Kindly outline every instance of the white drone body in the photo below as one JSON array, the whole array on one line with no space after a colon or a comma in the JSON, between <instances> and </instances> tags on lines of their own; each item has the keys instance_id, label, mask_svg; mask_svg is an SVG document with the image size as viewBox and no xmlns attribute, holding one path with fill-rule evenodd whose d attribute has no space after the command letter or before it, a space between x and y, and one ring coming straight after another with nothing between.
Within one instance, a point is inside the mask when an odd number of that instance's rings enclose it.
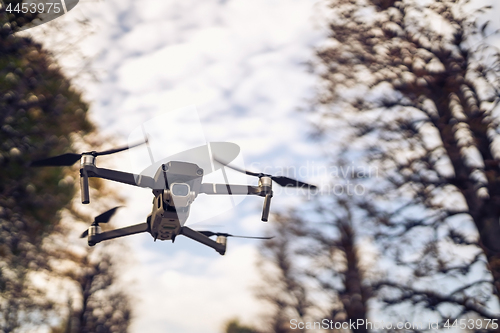
<instances>
[{"instance_id":1,"label":"white drone body","mask_svg":"<svg viewBox=\"0 0 500 333\"><path fill-rule=\"evenodd\" d=\"M184 225L189 217L191 205L199 194L216 195L257 195L265 198L262 216L262 221L267 222L269 214L271 199L273 195L272 186L273 181L282 186L288 186L313 189L317 187L283 176L275 176L247 171L228 165L239 153L239 147L233 143L221 142L215 142L183 152L153 164L138 175L130 173L95 167L96 156L107 155L132 148L139 145L100 152L90 152L79 154L69 153L33 162L31 166L60 166L71 165L81 159L80 178L82 204L90 204L89 177L97 177L140 187L151 188L154 196L152 212L147 218L146 222L118 229L102 232L99 223L107 223L118 207L113 208L95 218L89 229L83 233L81 237L87 237L89 246L93 246L102 241L134 234L146 232L150 233L155 240L168 240L175 241L176 236L182 235L215 249L221 255L225 254L227 241L227 237L234 237L268 239L273 237L254 237L236 236L225 233L206 231L196 231ZM228 167L240 172L259 178L258 186L202 183L203 176L223 167ZM210 236L218 236L215 242ZM147 176L155 172L154 177Z\"/></svg>"}]
</instances>

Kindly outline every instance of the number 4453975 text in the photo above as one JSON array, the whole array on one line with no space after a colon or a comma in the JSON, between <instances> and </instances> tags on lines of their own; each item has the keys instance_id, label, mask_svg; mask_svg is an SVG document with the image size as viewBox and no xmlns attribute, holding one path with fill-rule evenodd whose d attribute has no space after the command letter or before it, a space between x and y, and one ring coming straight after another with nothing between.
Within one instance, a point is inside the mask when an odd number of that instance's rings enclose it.
<instances>
[{"instance_id":1,"label":"number 4453975 text","mask_svg":"<svg viewBox=\"0 0 500 333\"><path fill-rule=\"evenodd\" d=\"M497 324L498 319L456 319L451 324L449 318L444 325L444 328L450 328L471 329L469 330L476 329L489 329L487 328L496 329L500 326Z\"/></svg>"},{"instance_id":2,"label":"number 4453975 text","mask_svg":"<svg viewBox=\"0 0 500 333\"><path fill-rule=\"evenodd\" d=\"M6 11L10 13L14 12L18 13L22 12L23 13L50 13L51 11L54 13L60 13L61 9L60 3L51 3L39 3L38 4L34 3L26 4L28 3L17 3L13 9L12 7L12 3L9 3L6 9Z\"/></svg>"}]
</instances>

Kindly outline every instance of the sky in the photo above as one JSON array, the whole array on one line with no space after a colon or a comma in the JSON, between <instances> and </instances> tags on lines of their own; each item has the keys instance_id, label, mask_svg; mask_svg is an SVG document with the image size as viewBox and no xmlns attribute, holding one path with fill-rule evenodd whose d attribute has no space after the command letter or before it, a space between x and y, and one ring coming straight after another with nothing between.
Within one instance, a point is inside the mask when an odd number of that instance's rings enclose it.
<instances>
[{"instance_id":1,"label":"sky","mask_svg":"<svg viewBox=\"0 0 500 333\"><path fill-rule=\"evenodd\" d=\"M198 146L206 141L229 141L239 145L241 152L235 162L252 170L283 174L286 168L290 168L289 175L318 185L322 178L316 171L324 164L320 148L307 138L310 131L306 110L318 79L309 72L307 63L313 59L314 46L324 39L320 8L316 0L209 0L203 1L143 0L106 0L98 2L81 1L77 7L56 21L66 34L47 34L43 27L31 29L33 34L45 32L43 38L55 51L73 42L92 59L88 66L97 73L99 81L90 81L80 77L75 81L91 105L90 116L102 133L111 137L119 146L130 141L129 137L140 125L154 126L168 136L153 135L159 155L166 157L185 148ZM254 289L260 284L256 264L259 241L251 240L229 239L227 255L221 256L212 249L179 236L175 243L154 241L148 233L124 238L131 256L124 275L127 285L135 294L135 315L131 332L221 333L224 321L236 317L252 325L267 309L253 297ZM260 220L263 200L257 196L228 202L228 198L200 197L194 202L188 226L200 230L210 230L249 235L263 235L270 228ZM151 210L152 195L150 190L112 183L117 192L128 199L125 208L120 209L113 220L118 227L143 222ZM98 165L111 165L123 171L137 171L137 150L100 159ZM308 199L293 191L283 192L276 188L270 211L283 210ZM186 106L198 121L192 126L170 115ZM69 73L81 64L74 56L58 59ZM71 23L80 18L88 18L87 31L94 31L88 38ZM238 182L256 185L257 179L234 174Z\"/></svg>"}]
</instances>

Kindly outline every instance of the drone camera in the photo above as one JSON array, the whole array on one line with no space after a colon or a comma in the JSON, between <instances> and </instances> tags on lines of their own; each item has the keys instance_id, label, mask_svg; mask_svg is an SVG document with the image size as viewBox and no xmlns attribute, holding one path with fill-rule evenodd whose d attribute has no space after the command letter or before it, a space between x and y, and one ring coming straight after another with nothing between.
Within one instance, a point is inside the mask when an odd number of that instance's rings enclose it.
<instances>
[{"instance_id":1,"label":"drone camera","mask_svg":"<svg viewBox=\"0 0 500 333\"><path fill-rule=\"evenodd\" d=\"M190 188L188 184L173 184L171 187L171 192L174 197L175 197L179 196L184 197L188 195L190 191Z\"/></svg>"},{"instance_id":2,"label":"drone camera","mask_svg":"<svg viewBox=\"0 0 500 333\"><path fill-rule=\"evenodd\" d=\"M170 201L169 205L174 206L178 208L183 207L187 207L195 200L196 194L193 190L192 192L189 184L183 183L174 183L170 185L170 189L165 191L165 198Z\"/></svg>"}]
</instances>

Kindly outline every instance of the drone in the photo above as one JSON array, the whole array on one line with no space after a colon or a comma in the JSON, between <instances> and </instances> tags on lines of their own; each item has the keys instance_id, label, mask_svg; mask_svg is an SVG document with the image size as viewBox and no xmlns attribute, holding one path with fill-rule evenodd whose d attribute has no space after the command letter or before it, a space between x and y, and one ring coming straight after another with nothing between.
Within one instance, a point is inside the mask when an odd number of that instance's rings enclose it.
<instances>
[{"instance_id":1,"label":"drone","mask_svg":"<svg viewBox=\"0 0 500 333\"><path fill-rule=\"evenodd\" d=\"M210 142L205 145L190 149L154 163L138 175L131 173L96 167L96 157L113 154L145 144L145 142L125 147L98 152L94 151L79 154L69 153L34 161L30 165L35 167L56 166L70 166L80 160L80 183L82 204L90 204L89 177L100 178L140 187L151 189L154 196L152 211L147 217L146 222L103 232L99 224L108 222L119 207L112 208L96 217L88 229L82 233L81 238L87 237L88 245L93 246L103 241L135 234L147 232L156 240L171 240L173 243L179 234L212 248L221 255L225 254L227 246L227 237L234 237L260 239L269 239L273 237L236 236L226 233L207 231L197 231L185 226L192 204L199 194L214 195L256 195L264 198L264 202L261 221L268 222L271 200L273 194L272 187L273 181L282 186L308 189L312 190L318 187L284 176L276 176L244 170L229 164L239 153L239 145L227 142ZM223 167L228 167L234 170L259 179L258 186L225 184L202 183L203 176L220 169L222 170L227 184L227 178ZM211 239L212 236L217 236L216 240Z\"/></svg>"}]
</instances>

